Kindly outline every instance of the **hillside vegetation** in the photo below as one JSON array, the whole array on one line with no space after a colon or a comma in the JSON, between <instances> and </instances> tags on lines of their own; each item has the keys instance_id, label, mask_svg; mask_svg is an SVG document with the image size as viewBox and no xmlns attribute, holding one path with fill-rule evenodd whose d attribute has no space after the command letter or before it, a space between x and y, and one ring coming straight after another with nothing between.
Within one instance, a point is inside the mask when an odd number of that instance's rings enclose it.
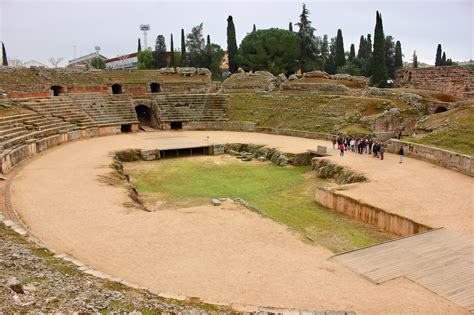
<instances>
[{"instance_id":1,"label":"hillside vegetation","mask_svg":"<svg viewBox=\"0 0 474 315\"><path fill-rule=\"evenodd\" d=\"M455 109L448 111L428 116L428 118L422 121L417 125L417 129L422 132L431 132L426 134L422 134L420 138L408 138L404 140L441 148L446 149L463 154L474 156L474 101L470 101Z\"/></svg>"},{"instance_id":2,"label":"hillside vegetation","mask_svg":"<svg viewBox=\"0 0 474 315\"><path fill-rule=\"evenodd\" d=\"M389 99L335 95L329 95L299 92L295 93L244 94L232 94L229 98L229 118L233 121L244 121L253 122L262 127L284 128L309 131L328 132L343 132L372 133L369 129L360 122L360 118L377 115L391 108L397 108L403 111L410 111L409 106L403 102Z\"/></svg>"}]
</instances>

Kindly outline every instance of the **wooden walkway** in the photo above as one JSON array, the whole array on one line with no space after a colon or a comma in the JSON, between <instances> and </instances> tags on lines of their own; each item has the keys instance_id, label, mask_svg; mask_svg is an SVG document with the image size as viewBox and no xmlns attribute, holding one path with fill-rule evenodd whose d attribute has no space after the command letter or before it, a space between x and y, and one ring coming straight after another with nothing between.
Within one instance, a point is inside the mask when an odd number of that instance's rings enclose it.
<instances>
[{"instance_id":1,"label":"wooden walkway","mask_svg":"<svg viewBox=\"0 0 474 315\"><path fill-rule=\"evenodd\" d=\"M469 237L457 234L443 228L370 247L333 256L331 260L339 262L364 277L378 284L399 277L405 277L465 308L470 311L474 311L474 240Z\"/></svg>"}]
</instances>

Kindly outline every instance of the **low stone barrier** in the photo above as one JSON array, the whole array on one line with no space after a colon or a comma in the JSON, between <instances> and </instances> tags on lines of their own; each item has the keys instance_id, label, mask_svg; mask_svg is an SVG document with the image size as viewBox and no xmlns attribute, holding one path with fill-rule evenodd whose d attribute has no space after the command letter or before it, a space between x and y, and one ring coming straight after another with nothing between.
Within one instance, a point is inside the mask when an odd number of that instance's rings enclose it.
<instances>
[{"instance_id":1,"label":"low stone barrier","mask_svg":"<svg viewBox=\"0 0 474 315\"><path fill-rule=\"evenodd\" d=\"M362 202L347 196L338 193L335 189L326 187L317 187L315 193L315 201L324 206L331 209L344 214L359 221L369 224L387 232L402 236L409 236L421 232L433 229L430 227L394 213L390 213L382 209Z\"/></svg>"},{"instance_id":2,"label":"low stone barrier","mask_svg":"<svg viewBox=\"0 0 474 315\"><path fill-rule=\"evenodd\" d=\"M216 130L229 131L252 132L264 133L268 134L290 136L304 138L314 139L331 140L334 135L327 133L307 131L296 130L290 129L274 128L266 127L257 127L256 123L250 122L225 122L223 121L219 122L205 121L203 122L183 122L183 130Z\"/></svg>"},{"instance_id":3,"label":"low stone barrier","mask_svg":"<svg viewBox=\"0 0 474 315\"><path fill-rule=\"evenodd\" d=\"M392 139L388 141L386 151L397 155L402 145L404 148L404 155L410 157L432 163L447 168L458 171L469 176L474 176L474 168L473 157L457 153L450 151L419 144Z\"/></svg>"}]
</instances>

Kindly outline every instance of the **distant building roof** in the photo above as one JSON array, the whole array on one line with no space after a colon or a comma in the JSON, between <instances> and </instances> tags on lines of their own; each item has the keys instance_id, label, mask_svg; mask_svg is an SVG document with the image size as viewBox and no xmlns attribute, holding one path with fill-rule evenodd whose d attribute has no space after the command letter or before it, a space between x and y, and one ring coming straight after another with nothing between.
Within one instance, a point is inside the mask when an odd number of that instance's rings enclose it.
<instances>
[{"instance_id":1,"label":"distant building roof","mask_svg":"<svg viewBox=\"0 0 474 315\"><path fill-rule=\"evenodd\" d=\"M87 63L98 55L94 52L87 55L82 56L68 61L68 65L71 65L83 63ZM107 60L107 57L104 56L99 54L98 57L103 60Z\"/></svg>"},{"instance_id":2,"label":"distant building roof","mask_svg":"<svg viewBox=\"0 0 474 315\"><path fill-rule=\"evenodd\" d=\"M125 55L119 56L105 60L106 63L110 63L116 61L128 59L132 58L137 57L138 53L130 53Z\"/></svg>"},{"instance_id":3,"label":"distant building roof","mask_svg":"<svg viewBox=\"0 0 474 315\"><path fill-rule=\"evenodd\" d=\"M22 67L28 67L26 68L33 67L41 67L48 68L48 66L42 63L35 60L31 60L27 62L21 64Z\"/></svg>"}]
</instances>

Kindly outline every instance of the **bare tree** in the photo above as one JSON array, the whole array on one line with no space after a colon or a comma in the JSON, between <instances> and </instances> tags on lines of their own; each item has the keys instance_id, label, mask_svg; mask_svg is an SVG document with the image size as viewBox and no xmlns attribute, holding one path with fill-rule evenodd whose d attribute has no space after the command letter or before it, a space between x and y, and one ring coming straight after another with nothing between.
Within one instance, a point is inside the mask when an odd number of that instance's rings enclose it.
<instances>
[{"instance_id":1,"label":"bare tree","mask_svg":"<svg viewBox=\"0 0 474 315\"><path fill-rule=\"evenodd\" d=\"M56 69L58 66L64 59L63 57L50 57L48 60Z\"/></svg>"},{"instance_id":2,"label":"bare tree","mask_svg":"<svg viewBox=\"0 0 474 315\"><path fill-rule=\"evenodd\" d=\"M22 60L13 58L13 59L8 58L8 64L13 67L21 67L23 63L23 61Z\"/></svg>"}]
</instances>

